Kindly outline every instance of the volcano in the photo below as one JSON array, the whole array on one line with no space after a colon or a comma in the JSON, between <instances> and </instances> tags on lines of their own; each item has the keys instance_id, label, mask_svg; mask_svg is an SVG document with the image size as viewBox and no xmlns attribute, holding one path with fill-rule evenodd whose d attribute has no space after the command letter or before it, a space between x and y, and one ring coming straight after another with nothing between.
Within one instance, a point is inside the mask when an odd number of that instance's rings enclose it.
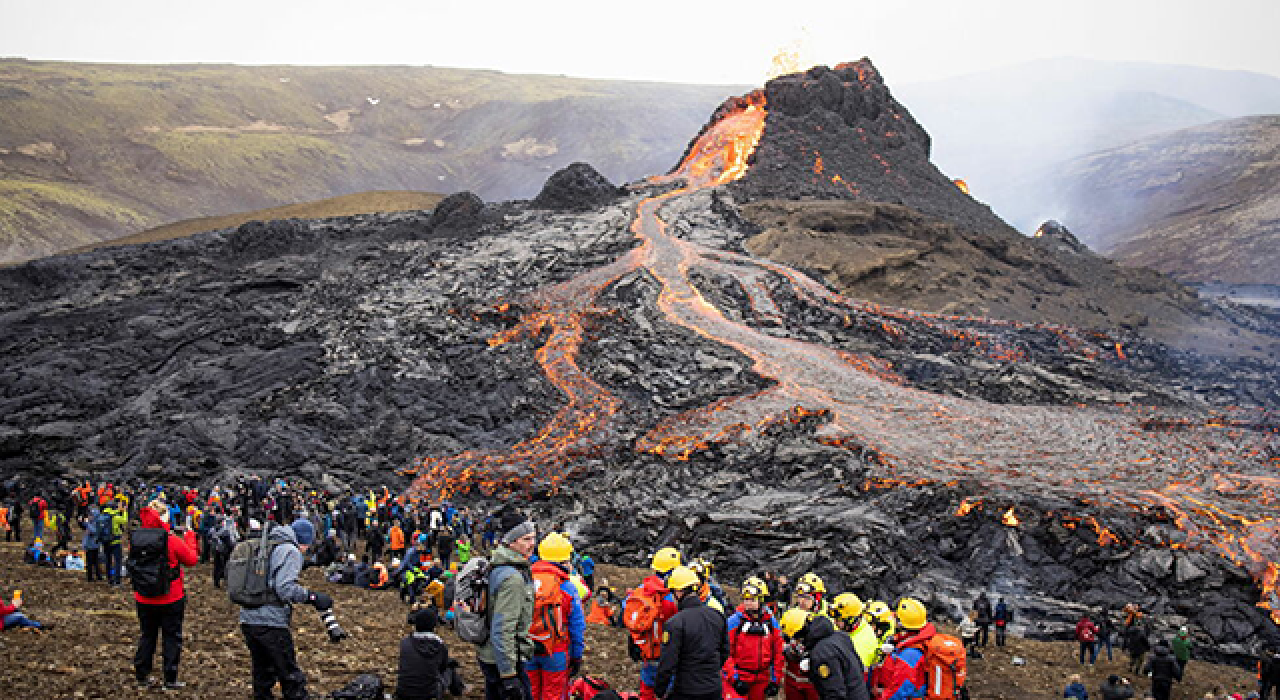
<instances>
[{"instance_id":1,"label":"volcano","mask_svg":"<svg viewBox=\"0 0 1280 700\"><path fill-rule=\"evenodd\" d=\"M555 175L534 201L485 204L469 193L454 194L432 212L247 225L179 241L51 259L0 272L3 369L0 456L8 470L30 475L97 473L118 478L223 480L243 470L295 474L331 490L371 483L409 484L409 498L522 499L612 561L638 564L655 547L671 544L710 558L733 576L775 566L794 573L815 569L833 586L874 598L916 593L952 611L978 588L1010 595L1041 634L1063 629L1084 606L1141 604L1168 624L1190 623L1223 654L1246 654L1245 642L1276 631L1268 612L1277 602L1280 373L1272 355L1204 355L1139 334L1141 324L1082 327L1044 317L1019 319L905 308L849 297L815 275L751 253L747 242L763 230L743 216L759 206L828 207L826 217L854 222L827 232L875 248L886 231L931 242L913 265L959 246L1000 277L1089 304L1103 320L1139 301L1195 328L1280 338L1277 320L1247 309L1203 301L1157 275L1124 270L1087 251L1026 241L929 163L929 138L865 60L779 78L719 108L671 172L617 188L583 164Z\"/></svg>"}]
</instances>

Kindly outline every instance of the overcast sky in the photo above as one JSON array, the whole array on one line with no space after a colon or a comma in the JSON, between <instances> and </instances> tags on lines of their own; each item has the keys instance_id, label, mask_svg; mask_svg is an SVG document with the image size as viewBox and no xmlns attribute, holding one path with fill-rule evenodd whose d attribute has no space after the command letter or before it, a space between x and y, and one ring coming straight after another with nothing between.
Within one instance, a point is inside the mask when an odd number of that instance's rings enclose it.
<instances>
[{"instance_id":1,"label":"overcast sky","mask_svg":"<svg viewBox=\"0 0 1280 700\"><path fill-rule=\"evenodd\" d=\"M766 77L773 57L782 47L799 48L806 63L834 63L869 55L892 83L924 81L1047 57L1069 56L1197 65L1280 75L1276 30L1280 25L1280 0L877 0L700 2L696 0L555 1L455 0L390 1L372 0L214 0L0 0L0 55L76 61L165 63L202 62L257 64L423 64L606 78L755 85Z\"/></svg>"}]
</instances>

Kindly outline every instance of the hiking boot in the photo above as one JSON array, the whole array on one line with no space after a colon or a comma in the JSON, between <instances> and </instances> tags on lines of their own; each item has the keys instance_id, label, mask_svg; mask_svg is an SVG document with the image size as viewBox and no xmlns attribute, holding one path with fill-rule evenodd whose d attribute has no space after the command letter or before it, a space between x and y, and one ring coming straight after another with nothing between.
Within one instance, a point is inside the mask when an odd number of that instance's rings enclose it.
<instances>
[{"instance_id":1,"label":"hiking boot","mask_svg":"<svg viewBox=\"0 0 1280 700\"><path fill-rule=\"evenodd\" d=\"M149 677L136 679L136 687L140 689L149 689L154 687L157 683L156 679L154 677L148 676Z\"/></svg>"},{"instance_id":2,"label":"hiking boot","mask_svg":"<svg viewBox=\"0 0 1280 700\"><path fill-rule=\"evenodd\" d=\"M180 690L186 687L186 683L182 681L176 680L166 681L163 686L166 691Z\"/></svg>"}]
</instances>

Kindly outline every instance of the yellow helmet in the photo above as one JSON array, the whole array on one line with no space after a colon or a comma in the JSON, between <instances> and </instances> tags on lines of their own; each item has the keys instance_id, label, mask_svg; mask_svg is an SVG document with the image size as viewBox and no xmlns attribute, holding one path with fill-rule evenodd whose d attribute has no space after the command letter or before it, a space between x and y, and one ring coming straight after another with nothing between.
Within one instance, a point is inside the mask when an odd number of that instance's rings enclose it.
<instances>
[{"instance_id":1,"label":"yellow helmet","mask_svg":"<svg viewBox=\"0 0 1280 700\"><path fill-rule=\"evenodd\" d=\"M701 585L701 581L698 576L693 570L686 566L678 566L671 571L667 581L667 588L673 591L676 591Z\"/></svg>"},{"instance_id":2,"label":"yellow helmet","mask_svg":"<svg viewBox=\"0 0 1280 700\"><path fill-rule=\"evenodd\" d=\"M813 615L812 613L795 608L791 608L784 612L780 621L780 626L784 635L790 638L795 638L809 621Z\"/></svg>"},{"instance_id":3,"label":"yellow helmet","mask_svg":"<svg viewBox=\"0 0 1280 700\"><path fill-rule=\"evenodd\" d=\"M688 567L696 573L702 581L707 581L714 568L710 561L703 558L697 558L689 563Z\"/></svg>"},{"instance_id":4,"label":"yellow helmet","mask_svg":"<svg viewBox=\"0 0 1280 700\"><path fill-rule=\"evenodd\" d=\"M833 609L839 618L845 620L852 620L862 615L866 607L863 601L855 594L846 592L836 596L832 602Z\"/></svg>"},{"instance_id":5,"label":"yellow helmet","mask_svg":"<svg viewBox=\"0 0 1280 700\"><path fill-rule=\"evenodd\" d=\"M924 606L919 600L912 598L904 598L900 600L897 609L897 616L899 621L904 628L912 630L918 630L925 626L927 619L926 611Z\"/></svg>"},{"instance_id":6,"label":"yellow helmet","mask_svg":"<svg viewBox=\"0 0 1280 700\"><path fill-rule=\"evenodd\" d=\"M892 613L887 604L882 601L874 601L868 605L867 614L873 618L881 622L887 622L892 620Z\"/></svg>"},{"instance_id":7,"label":"yellow helmet","mask_svg":"<svg viewBox=\"0 0 1280 700\"><path fill-rule=\"evenodd\" d=\"M827 592L825 584L821 578L812 572L805 574L801 577L797 586L797 592L803 586L807 586L812 592L823 593Z\"/></svg>"},{"instance_id":8,"label":"yellow helmet","mask_svg":"<svg viewBox=\"0 0 1280 700\"><path fill-rule=\"evenodd\" d=\"M676 549L669 547L658 550L653 556L651 566L652 569L660 573L666 573L681 565L682 561L680 553Z\"/></svg>"},{"instance_id":9,"label":"yellow helmet","mask_svg":"<svg viewBox=\"0 0 1280 700\"><path fill-rule=\"evenodd\" d=\"M554 531L544 537L538 548L538 555L540 559L550 562L567 562L572 558L573 546L565 535Z\"/></svg>"},{"instance_id":10,"label":"yellow helmet","mask_svg":"<svg viewBox=\"0 0 1280 700\"><path fill-rule=\"evenodd\" d=\"M766 583L760 578L753 576L744 581L741 587L741 594L744 599L764 600L769 594L769 590Z\"/></svg>"}]
</instances>

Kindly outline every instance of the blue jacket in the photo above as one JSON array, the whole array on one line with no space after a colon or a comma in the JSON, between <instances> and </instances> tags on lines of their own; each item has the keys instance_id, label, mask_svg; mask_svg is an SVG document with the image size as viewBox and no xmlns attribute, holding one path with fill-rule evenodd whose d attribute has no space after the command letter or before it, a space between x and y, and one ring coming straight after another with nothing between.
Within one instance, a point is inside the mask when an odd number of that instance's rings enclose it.
<instances>
[{"instance_id":1,"label":"blue jacket","mask_svg":"<svg viewBox=\"0 0 1280 700\"><path fill-rule=\"evenodd\" d=\"M1064 690L1063 698L1076 698L1079 700L1088 700L1088 694L1084 685L1079 682L1068 684Z\"/></svg>"}]
</instances>

